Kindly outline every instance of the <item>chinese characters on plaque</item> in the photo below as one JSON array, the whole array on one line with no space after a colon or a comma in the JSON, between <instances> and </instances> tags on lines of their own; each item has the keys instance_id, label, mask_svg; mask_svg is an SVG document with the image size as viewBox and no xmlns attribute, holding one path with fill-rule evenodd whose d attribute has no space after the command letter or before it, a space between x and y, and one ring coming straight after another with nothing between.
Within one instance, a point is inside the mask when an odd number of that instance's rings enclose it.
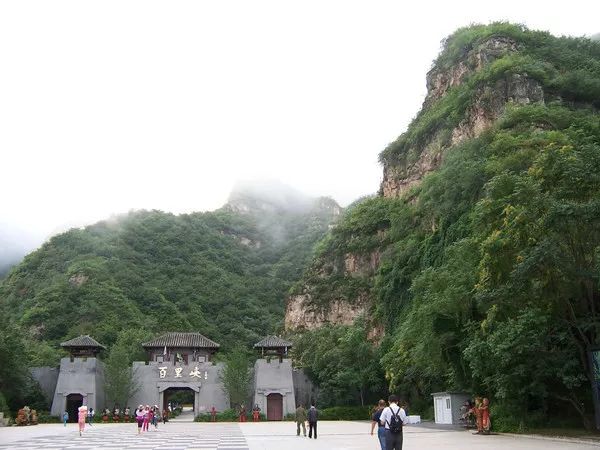
<instances>
[{"instance_id":1,"label":"chinese characters on plaque","mask_svg":"<svg viewBox=\"0 0 600 450\"><path fill-rule=\"evenodd\" d=\"M187 374L187 377L208 380L208 375L207 371L200 371L197 365L194 369ZM164 379L169 375L168 370L169 372L169 367L165 366L160 366L162 367L158 367L159 373L159 378ZM174 378L184 378L186 374L183 372L185 368L181 367L174 367Z\"/></svg>"}]
</instances>

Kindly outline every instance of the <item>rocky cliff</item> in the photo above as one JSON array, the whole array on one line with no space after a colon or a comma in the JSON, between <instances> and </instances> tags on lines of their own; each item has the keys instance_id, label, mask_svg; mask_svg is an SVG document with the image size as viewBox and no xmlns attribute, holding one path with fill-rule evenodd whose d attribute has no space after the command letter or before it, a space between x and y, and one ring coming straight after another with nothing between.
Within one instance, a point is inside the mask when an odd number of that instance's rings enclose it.
<instances>
[{"instance_id":1,"label":"rocky cliff","mask_svg":"<svg viewBox=\"0 0 600 450\"><path fill-rule=\"evenodd\" d=\"M383 158L383 180L379 190L384 197L400 196L419 183L426 174L438 168L447 150L468 139L476 138L484 131L490 128L511 104L519 105L544 102L544 92L541 83L524 72L507 72L498 79L492 78L482 80L470 93L469 103L460 120L449 126L441 126L426 136L424 140L403 146L400 153L403 157L409 154L410 158ZM498 60L518 55L520 46L514 39L503 36L492 36L469 51L458 61L450 67L436 66L427 74L427 95L423 105L421 116L427 111L436 107L450 90L457 89Z\"/></svg>"},{"instance_id":2,"label":"rocky cliff","mask_svg":"<svg viewBox=\"0 0 600 450\"><path fill-rule=\"evenodd\" d=\"M399 252L410 261L410 252L418 253L418 249L398 248L397 243L404 237L390 232L390 220L403 221L404 216L411 217L411 208L420 201L419 190L424 179L438 170L453 151L481 138L499 126L509 112L528 107L544 108L548 105L563 105L572 109L600 109L600 87L593 75L597 69L593 58L597 48L587 39L557 38L546 33L529 31L524 27L507 24L495 24L490 26L476 26L459 30L445 41L443 50L426 77L427 94L420 111L404 133L380 154L383 176L378 198L368 200L348 209L323 243L316 258L288 297L285 323L286 329L313 329L327 323L348 324L362 316L369 322L374 334L380 334L382 321L393 320L398 311L385 303L386 290L393 291L397 286L377 286L382 277L381 264L387 260L392 265ZM426 233L436 233L438 228L434 213L430 217L413 217L408 219L413 225L419 223ZM395 268L396 283L407 283L406 289L410 288L409 280L415 275L406 268ZM577 69L570 67L575 60L582 61ZM557 124L550 123L540 126L550 129Z\"/></svg>"}]
</instances>

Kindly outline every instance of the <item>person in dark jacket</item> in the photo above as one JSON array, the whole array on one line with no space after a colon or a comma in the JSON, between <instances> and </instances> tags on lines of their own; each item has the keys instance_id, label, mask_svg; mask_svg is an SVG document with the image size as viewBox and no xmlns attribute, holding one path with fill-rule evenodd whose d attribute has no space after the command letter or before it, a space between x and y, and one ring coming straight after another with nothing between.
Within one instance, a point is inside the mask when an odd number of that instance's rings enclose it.
<instances>
[{"instance_id":1,"label":"person in dark jacket","mask_svg":"<svg viewBox=\"0 0 600 450\"><path fill-rule=\"evenodd\" d=\"M314 429L314 439L317 439L317 429L318 411L315 406L314 402L312 402L307 414L308 418L309 426L309 438L312 438L313 431Z\"/></svg>"}]
</instances>

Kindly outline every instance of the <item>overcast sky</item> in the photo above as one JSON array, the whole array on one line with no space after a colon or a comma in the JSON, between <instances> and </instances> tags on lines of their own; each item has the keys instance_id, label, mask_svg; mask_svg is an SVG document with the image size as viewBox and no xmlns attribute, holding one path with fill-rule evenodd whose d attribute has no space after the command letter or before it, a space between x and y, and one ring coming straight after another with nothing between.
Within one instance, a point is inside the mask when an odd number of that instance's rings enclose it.
<instances>
[{"instance_id":1,"label":"overcast sky","mask_svg":"<svg viewBox=\"0 0 600 450\"><path fill-rule=\"evenodd\" d=\"M93 222L130 209L153 208L180 213L221 207L236 180L265 177L278 179L310 195L329 195L344 205L358 197L377 191L381 177L377 154L404 130L425 97L425 75L440 48L440 41L459 26L505 19L558 34L589 35L600 32L600 1L561 1L559 9L547 1L391 1L183 1L5 1L0 2L0 231L12 228L43 237L58 229Z\"/></svg>"}]
</instances>

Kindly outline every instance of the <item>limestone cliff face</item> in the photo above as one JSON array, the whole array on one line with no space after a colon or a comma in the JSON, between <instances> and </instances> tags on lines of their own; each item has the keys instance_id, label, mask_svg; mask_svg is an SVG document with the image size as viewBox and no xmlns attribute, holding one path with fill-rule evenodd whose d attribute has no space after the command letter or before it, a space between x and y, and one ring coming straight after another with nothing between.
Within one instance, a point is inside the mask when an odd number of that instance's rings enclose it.
<instances>
[{"instance_id":1,"label":"limestone cliff face","mask_svg":"<svg viewBox=\"0 0 600 450\"><path fill-rule=\"evenodd\" d=\"M403 164L393 161L384 161L383 179L379 190L384 197L399 197L421 181L425 175L439 167L446 151L467 139L476 138L493 124L504 112L509 104L524 104L544 102L544 92L540 84L525 73L514 73L503 77L492 84L483 84L477 88L462 119L451 132L448 138L447 130L440 130L432 133L423 144L407 149L405 153L419 156L412 162ZM430 71L427 76L428 93L423 105L423 110L430 108L453 88L459 86L472 76L500 57L519 51L518 44L507 37L493 37L484 42L471 51L460 61L452 67L443 69L435 68Z\"/></svg>"},{"instance_id":2,"label":"limestone cliff face","mask_svg":"<svg viewBox=\"0 0 600 450\"><path fill-rule=\"evenodd\" d=\"M368 303L365 298L361 298L359 302L354 303L350 303L344 300L335 300L328 304L327 308L317 307L312 302L311 294L307 294L293 295L288 298L286 310L285 323L286 330L315 329L329 323L334 324L350 325L359 317L364 314Z\"/></svg>"},{"instance_id":3,"label":"limestone cliff face","mask_svg":"<svg viewBox=\"0 0 600 450\"><path fill-rule=\"evenodd\" d=\"M544 102L546 94L537 80L518 70L500 70L492 76L489 69L494 62L504 65L511 57L518 58L521 44L508 37L494 36L466 49L452 61L440 59L427 75L427 95L417 119L417 128L421 125L418 121L430 121L418 140L400 137L392 157L382 156L383 178L379 194L387 198L400 197L411 188L418 185L425 176L439 167L448 151L458 144L477 137L492 126L504 113L509 104L520 105ZM385 332L381 325L370 319L374 303L372 291L375 276L389 242L385 229L371 229L368 234L355 235L353 230L347 237L348 241L364 240L378 243L363 252L338 250L346 246L342 243L313 263L303 278L301 288L295 290L287 301L285 324L287 330L314 329L328 323L337 324L351 324L359 317L365 317L370 328L369 339L375 341ZM452 119L439 114L432 119L430 112L443 110L438 106L460 104L460 110L444 110ZM443 103L458 97L460 101Z\"/></svg>"},{"instance_id":4,"label":"limestone cliff face","mask_svg":"<svg viewBox=\"0 0 600 450\"><path fill-rule=\"evenodd\" d=\"M312 276L307 280L300 290L288 297L287 302L285 320L285 329L290 330L314 329L326 324L339 324L348 325L353 323L357 318L368 315L369 309L372 304L369 285L372 278L379 266L382 252L378 249L364 253L345 253L343 257L332 260L323 259L316 262L310 271ZM355 281L359 282L360 287L346 292L336 292L333 286L333 280L339 280L348 285ZM319 292L317 285L324 284L326 291L330 282L333 293L326 292L326 296L334 298L326 302L322 302L323 292Z\"/></svg>"}]
</instances>

